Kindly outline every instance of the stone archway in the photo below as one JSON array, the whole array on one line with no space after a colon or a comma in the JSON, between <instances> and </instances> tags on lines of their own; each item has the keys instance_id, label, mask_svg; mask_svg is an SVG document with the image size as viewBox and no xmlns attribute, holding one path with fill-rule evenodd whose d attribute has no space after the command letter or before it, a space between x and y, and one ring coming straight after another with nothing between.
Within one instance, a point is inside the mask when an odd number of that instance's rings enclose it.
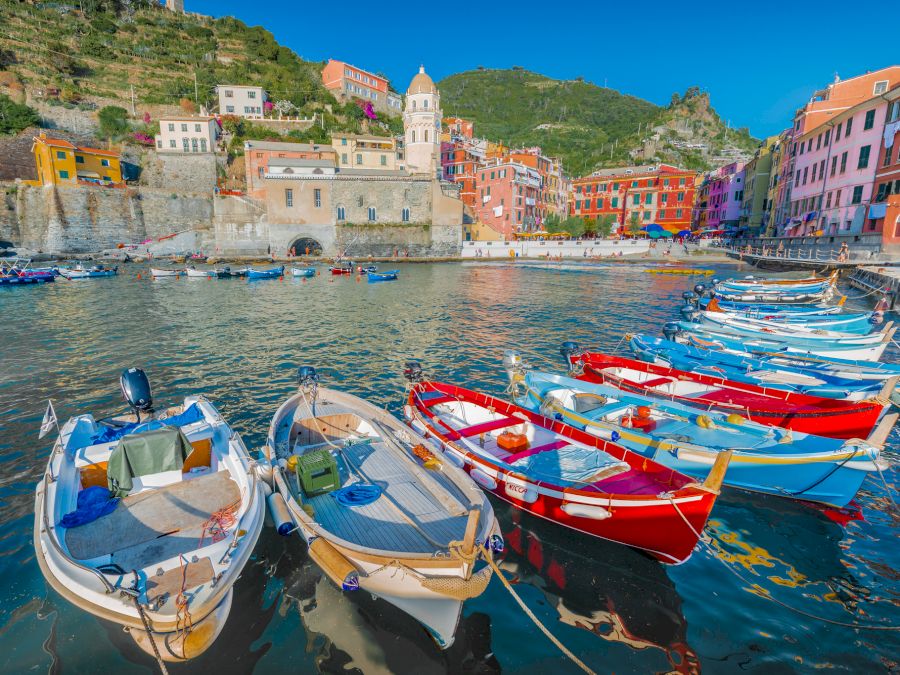
<instances>
[{"instance_id":1,"label":"stone archway","mask_svg":"<svg viewBox=\"0 0 900 675\"><path fill-rule=\"evenodd\" d=\"M307 255L307 247L308 249L308 255L318 257L322 255L323 249L322 245L315 239L311 237L299 237L294 239L288 248L287 254L290 254L292 250L297 257Z\"/></svg>"}]
</instances>

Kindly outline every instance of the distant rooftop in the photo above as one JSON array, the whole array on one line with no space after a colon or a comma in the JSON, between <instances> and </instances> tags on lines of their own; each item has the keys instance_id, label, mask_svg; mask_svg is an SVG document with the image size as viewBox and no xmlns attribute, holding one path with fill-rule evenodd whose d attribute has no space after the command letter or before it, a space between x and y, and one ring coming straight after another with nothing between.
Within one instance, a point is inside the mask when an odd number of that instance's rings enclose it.
<instances>
[{"instance_id":1,"label":"distant rooftop","mask_svg":"<svg viewBox=\"0 0 900 675\"><path fill-rule=\"evenodd\" d=\"M328 144L315 144L265 141L247 140L245 143L245 149L251 149L277 151L311 152L334 151L334 148Z\"/></svg>"}]
</instances>

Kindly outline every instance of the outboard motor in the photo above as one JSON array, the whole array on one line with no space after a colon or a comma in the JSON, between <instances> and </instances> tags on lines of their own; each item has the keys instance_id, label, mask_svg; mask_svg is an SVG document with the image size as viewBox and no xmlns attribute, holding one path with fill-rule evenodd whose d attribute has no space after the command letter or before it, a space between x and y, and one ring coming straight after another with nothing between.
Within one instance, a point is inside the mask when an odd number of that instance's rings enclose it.
<instances>
[{"instance_id":1,"label":"outboard motor","mask_svg":"<svg viewBox=\"0 0 900 675\"><path fill-rule=\"evenodd\" d=\"M579 344L573 341L564 341L560 347L559 352L563 359L567 367L571 367L570 360L570 356L580 355L581 351Z\"/></svg>"},{"instance_id":2,"label":"outboard motor","mask_svg":"<svg viewBox=\"0 0 900 675\"><path fill-rule=\"evenodd\" d=\"M681 313L685 320L690 321L696 321L700 314L700 312L697 308L692 305L686 305L680 308Z\"/></svg>"},{"instance_id":3,"label":"outboard motor","mask_svg":"<svg viewBox=\"0 0 900 675\"><path fill-rule=\"evenodd\" d=\"M130 368L123 371L120 376L120 385L123 397L134 412L137 418L137 422L140 422L140 412L153 413L153 406L151 386L145 372L139 368Z\"/></svg>"},{"instance_id":4,"label":"outboard motor","mask_svg":"<svg viewBox=\"0 0 900 675\"><path fill-rule=\"evenodd\" d=\"M869 320L870 323L874 325L879 325L883 322L884 318L884 313L881 311L875 310Z\"/></svg>"},{"instance_id":5,"label":"outboard motor","mask_svg":"<svg viewBox=\"0 0 900 675\"><path fill-rule=\"evenodd\" d=\"M412 386L423 381L424 380L424 376L422 368L419 362L413 361L407 361L404 366L403 376Z\"/></svg>"},{"instance_id":6,"label":"outboard motor","mask_svg":"<svg viewBox=\"0 0 900 675\"><path fill-rule=\"evenodd\" d=\"M663 335L667 340L674 341L676 336L682 331L676 322L668 322L664 324L663 331Z\"/></svg>"},{"instance_id":7,"label":"outboard motor","mask_svg":"<svg viewBox=\"0 0 900 675\"><path fill-rule=\"evenodd\" d=\"M699 283L694 286L694 291L698 296L702 298L704 295L705 290L706 292L706 287L703 283Z\"/></svg>"},{"instance_id":8,"label":"outboard motor","mask_svg":"<svg viewBox=\"0 0 900 675\"><path fill-rule=\"evenodd\" d=\"M686 306L692 306L697 303L698 298L697 294L692 291L686 291L682 293L682 297L684 300Z\"/></svg>"},{"instance_id":9,"label":"outboard motor","mask_svg":"<svg viewBox=\"0 0 900 675\"><path fill-rule=\"evenodd\" d=\"M316 386L320 382L315 368L311 366L300 366L297 373L298 383L299 387L310 388Z\"/></svg>"},{"instance_id":10,"label":"outboard motor","mask_svg":"<svg viewBox=\"0 0 900 675\"><path fill-rule=\"evenodd\" d=\"M715 287L719 285L720 281L721 280L717 277L713 277L711 280L711 283L713 287Z\"/></svg>"}]
</instances>

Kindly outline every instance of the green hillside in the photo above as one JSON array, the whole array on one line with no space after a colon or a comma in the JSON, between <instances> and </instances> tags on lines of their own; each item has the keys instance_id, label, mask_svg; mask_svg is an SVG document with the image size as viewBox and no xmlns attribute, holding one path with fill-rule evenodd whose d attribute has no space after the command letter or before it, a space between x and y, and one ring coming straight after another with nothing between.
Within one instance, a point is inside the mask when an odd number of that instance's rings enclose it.
<instances>
[{"instance_id":1,"label":"green hillside","mask_svg":"<svg viewBox=\"0 0 900 675\"><path fill-rule=\"evenodd\" d=\"M758 142L745 132L726 131L725 126L709 105L708 96L693 88L683 96L674 96L670 106L664 107L580 80L557 80L518 68L510 70L482 69L451 75L439 83L444 114L475 120L477 135L513 145L540 145L545 153L562 157L567 171L573 175L582 175L600 167L636 162L666 161L697 169L710 168L725 149L735 152L752 151ZM681 146L706 144L706 152Z\"/></svg>"},{"instance_id":2,"label":"green hillside","mask_svg":"<svg viewBox=\"0 0 900 675\"><path fill-rule=\"evenodd\" d=\"M273 101L289 101L294 107L289 114L309 118L316 112L325 116L326 130L361 131L363 115L355 104L339 105L321 83L322 63L303 60L291 50L278 44L270 32L260 27L250 27L236 19L173 13L149 0L80 0L74 3L25 3L0 0L0 92L12 96L27 89L31 94L49 87L60 91L58 104L88 110L111 103L130 108L132 87L136 103L148 105L216 106L215 85L224 83L237 84L249 83L264 86ZM327 104L333 112L324 111Z\"/></svg>"}]
</instances>

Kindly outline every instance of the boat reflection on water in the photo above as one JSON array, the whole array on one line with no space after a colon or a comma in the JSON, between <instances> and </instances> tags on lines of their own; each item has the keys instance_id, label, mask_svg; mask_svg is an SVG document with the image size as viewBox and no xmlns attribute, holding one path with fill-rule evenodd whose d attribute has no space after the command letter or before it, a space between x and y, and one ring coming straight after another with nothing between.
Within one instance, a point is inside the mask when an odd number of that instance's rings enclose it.
<instances>
[{"instance_id":1,"label":"boat reflection on water","mask_svg":"<svg viewBox=\"0 0 900 675\"><path fill-rule=\"evenodd\" d=\"M369 593L340 591L307 556L305 550L294 542L286 542L280 557L270 562L275 575L285 574L277 610L282 620L296 613L302 622L306 636L305 653L312 655L318 672L413 673L420 675L467 672L487 673L500 672L500 666L492 653L490 619L486 614L475 612L461 618L453 645L442 652L420 624L410 616Z\"/></svg>"},{"instance_id":2,"label":"boat reflection on water","mask_svg":"<svg viewBox=\"0 0 900 675\"><path fill-rule=\"evenodd\" d=\"M580 536L512 508L494 506L506 543L506 553L501 568L511 582L531 585L541 590L550 605L557 609L560 622L589 631L604 640L621 643L635 650L655 649L661 651L670 664L667 672L700 673L699 659L687 642L687 623L682 613L682 601L664 566L637 551L607 542Z\"/></svg>"},{"instance_id":3,"label":"boat reflection on water","mask_svg":"<svg viewBox=\"0 0 900 675\"><path fill-rule=\"evenodd\" d=\"M853 530L843 526L854 520L862 520L861 512L850 509L840 510L821 508L766 495L751 495L732 490L724 492L707 524L707 532L712 536L711 544L718 557L731 565L735 571L755 585L751 591L761 595L772 595L808 611L816 611L822 602L839 603L847 612L856 613L859 602L865 602L872 591L852 573L853 562L845 559L845 551L853 541Z\"/></svg>"}]
</instances>

